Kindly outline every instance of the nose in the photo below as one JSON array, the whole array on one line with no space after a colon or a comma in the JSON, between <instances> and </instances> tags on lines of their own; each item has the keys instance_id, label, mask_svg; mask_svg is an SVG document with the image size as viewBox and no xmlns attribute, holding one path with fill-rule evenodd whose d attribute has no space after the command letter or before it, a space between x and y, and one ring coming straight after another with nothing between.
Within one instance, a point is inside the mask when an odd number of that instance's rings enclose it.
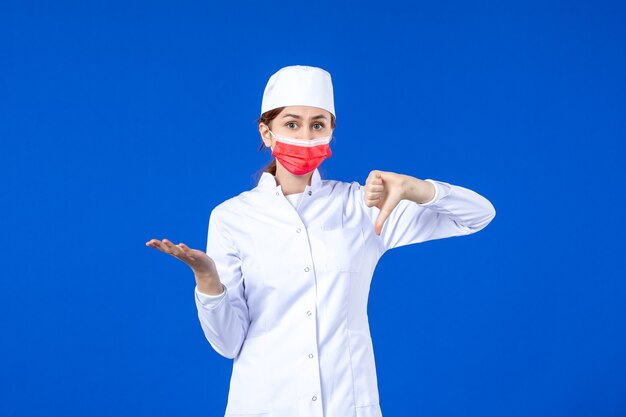
<instances>
[{"instance_id":1,"label":"nose","mask_svg":"<svg viewBox=\"0 0 626 417\"><path fill-rule=\"evenodd\" d=\"M301 140L310 140L314 139L314 137L313 133L309 132L306 132L292 136L296 139Z\"/></svg>"},{"instance_id":2,"label":"nose","mask_svg":"<svg viewBox=\"0 0 626 417\"><path fill-rule=\"evenodd\" d=\"M311 127L310 129L306 129L302 134L301 139L308 140L312 140L322 136L324 135L319 131L313 130Z\"/></svg>"}]
</instances>

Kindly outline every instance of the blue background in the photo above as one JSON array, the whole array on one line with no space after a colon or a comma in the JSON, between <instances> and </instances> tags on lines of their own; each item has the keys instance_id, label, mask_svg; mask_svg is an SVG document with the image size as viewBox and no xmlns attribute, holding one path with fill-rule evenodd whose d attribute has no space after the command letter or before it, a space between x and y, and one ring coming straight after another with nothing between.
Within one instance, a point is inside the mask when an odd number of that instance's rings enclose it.
<instances>
[{"instance_id":1,"label":"blue background","mask_svg":"<svg viewBox=\"0 0 626 417\"><path fill-rule=\"evenodd\" d=\"M390 250L380 261L372 282L369 309L383 416L626 416L626 292L623 237L626 118L626 9L620 1L552 2L235 2L53 2L3 1L0 6L0 215L2 271L0 282L0 416L223 416L232 362L214 352L202 334L193 299L194 278L187 265L144 245L151 238L166 238L205 249L208 217L213 206L256 185L256 172L271 160L268 152L258 152L260 140L255 123L268 77L284 65L319 65L333 75L337 116L333 156L320 167L323 178L363 182L373 168L463 185L489 198L498 212L490 226L474 235L431 241Z\"/></svg>"}]
</instances>

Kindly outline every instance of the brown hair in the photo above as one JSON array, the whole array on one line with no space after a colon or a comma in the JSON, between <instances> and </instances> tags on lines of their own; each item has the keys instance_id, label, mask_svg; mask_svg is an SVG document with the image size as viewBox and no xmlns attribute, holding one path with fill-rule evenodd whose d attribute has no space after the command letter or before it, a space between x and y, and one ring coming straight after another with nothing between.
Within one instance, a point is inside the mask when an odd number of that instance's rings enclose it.
<instances>
[{"instance_id":1,"label":"brown hair","mask_svg":"<svg viewBox=\"0 0 626 417\"><path fill-rule=\"evenodd\" d=\"M268 111L262 114L257 120L257 126L262 123L270 127L270 123L280 114L285 107L280 107ZM268 172L272 174L272 175L276 175L276 160L274 157L271 162L266 166L264 167L262 172ZM334 130L336 125L335 120L335 116L331 113L331 129ZM262 140L259 150L260 151L264 150L265 145Z\"/></svg>"}]
</instances>

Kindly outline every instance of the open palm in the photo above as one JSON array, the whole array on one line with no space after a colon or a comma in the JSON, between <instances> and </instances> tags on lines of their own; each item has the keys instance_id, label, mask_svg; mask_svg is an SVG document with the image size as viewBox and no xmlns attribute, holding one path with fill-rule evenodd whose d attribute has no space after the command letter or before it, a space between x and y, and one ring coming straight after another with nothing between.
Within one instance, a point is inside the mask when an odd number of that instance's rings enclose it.
<instances>
[{"instance_id":1,"label":"open palm","mask_svg":"<svg viewBox=\"0 0 626 417\"><path fill-rule=\"evenodd\" d=\"M182 242L176 245L167 239L160 240L156 239L152 239L146 243L146 246L153 247L182 261L188 265L193 271L196 276L212 276L217 277L217 273L214 261L204 252L199 250L190 248Z\"/></svg>"}]
</instances>

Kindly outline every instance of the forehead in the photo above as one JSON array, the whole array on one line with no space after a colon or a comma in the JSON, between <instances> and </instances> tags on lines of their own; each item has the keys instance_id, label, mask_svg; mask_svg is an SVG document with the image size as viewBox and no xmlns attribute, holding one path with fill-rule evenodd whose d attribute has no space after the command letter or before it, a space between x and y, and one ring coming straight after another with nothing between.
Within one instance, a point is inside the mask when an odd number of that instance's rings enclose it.
<instances>
[{"instance_id":1,"label":"forehead","mask_svg":"<svg viewBox=\"0 0 626 417\"><path fill-rule=\"evenodd\" d=\"M330 119L330 113L326 110L317 107L309 106L286 106L278 115L279 118L286 114L290 114L300 116L303 118L308 118L317 116L322 115L329 119Z\"/></svg>"}]
</instances>

